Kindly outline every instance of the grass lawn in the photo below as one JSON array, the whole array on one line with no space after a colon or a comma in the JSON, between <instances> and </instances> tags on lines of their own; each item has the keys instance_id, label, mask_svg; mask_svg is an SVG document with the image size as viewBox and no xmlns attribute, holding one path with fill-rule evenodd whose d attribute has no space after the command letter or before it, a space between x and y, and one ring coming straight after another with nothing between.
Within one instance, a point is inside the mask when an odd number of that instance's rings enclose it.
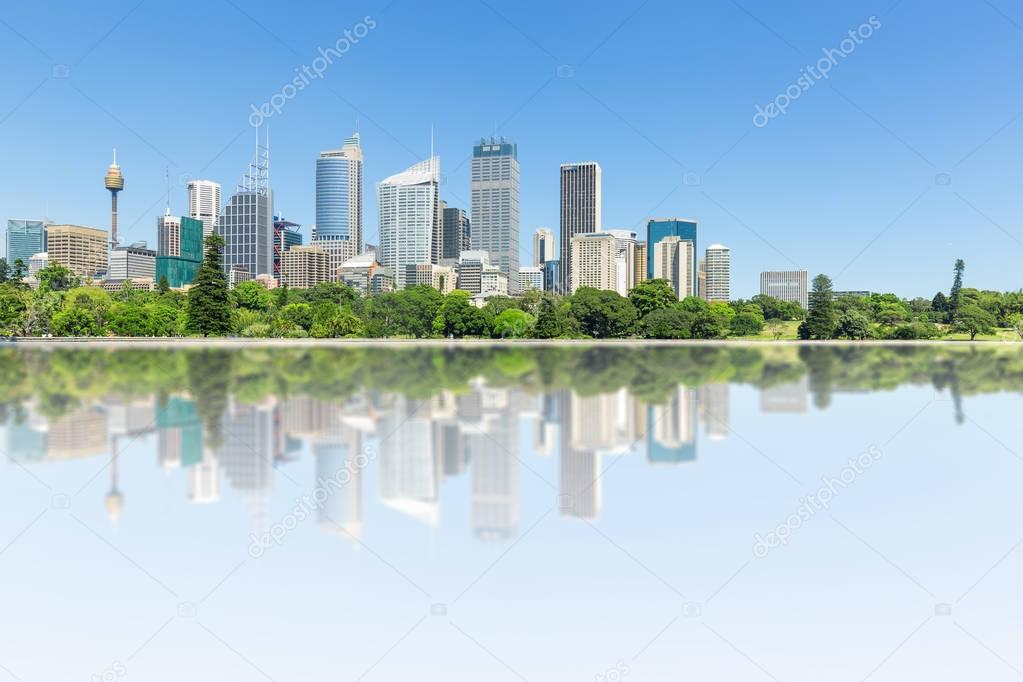
<instances>
[{"instance_id":1,"label":"grass lawn","mask_svg":"<svg viewBox=\"0 0 1023 682\"><path fill-rule=\"evenodd\" d=\"M1014 330L1006 328L997 328L993 334L987 335L978 335L975 341L1014 342L1021 341L1020 337ZM797 332L800 321L788 321L781 323L782 333L778 340L797 340ZM760 340L765 341L774 340L775 336L769 323L760 334L746 337L730 337L728 338L756 341ZM969 335L964 333L956 333L939 337L935 340L962 341L969 341Z\"/></svg>"}]
</instances>

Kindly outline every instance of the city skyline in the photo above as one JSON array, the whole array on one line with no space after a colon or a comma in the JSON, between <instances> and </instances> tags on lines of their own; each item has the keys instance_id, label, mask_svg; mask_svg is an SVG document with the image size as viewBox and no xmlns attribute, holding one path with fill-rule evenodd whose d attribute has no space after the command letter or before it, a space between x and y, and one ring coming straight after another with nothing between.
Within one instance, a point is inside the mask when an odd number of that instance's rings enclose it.
<instances>
[{"instance_id":1,"label":"city skyline","mask_svg":"<svg viewBox=\"0 0 1023 682\"><path fill-rule=\"evenodd\" d=\"M799 7L750 9L756 20L734 5L692 9L657 2L589 18L557 6L542 27L527 20L541 6L527 3L499 17L484 6L394 9L381 2L358 12L315 5L307 18L292 17L282 8L258 8L249 19L230 6L214 8L199 30L201 69L185 68L175 54L159 54L144 47L154 30L197 30L181 16L146 4L131 12L131 3L114 4L109 14L77 16L73 26L32 5L10 8L3 31L16 48L9 56L11 101L1 114L0 137L9 153L8 178L0 195L2 216L104 226L109 222L109 197L95 194L97 168L107 164L112 146L130 178L119 199L121 243L145 239L165 193L167 167L172 181L172 212L185 214L183 188L189 178L210 178L229 188L249 156L248 115L340 33L370 13L378 25L323 76L267 120L275 143L274 189L288 215L309 229L314 221L311 159L360 123L372 182L428 156L427 129L436 124L438 154L450 160L443 199L468 209L469 144L492 131L518 141L522 175L522 230L557 224L557 166L564 161L593 157L605 168L604 226L633 230L652 214L692 216L700 221L709 239L732 246L734 296L754 295L760 270L802 268L835 275L837 289L890 290L905 296L944 287L949 261L960 256L988 275L982 286L1004 290L1017 287L1010 270L1023 213L1013 198L1012 169L1023 133L1014 117L1023 103L1006 81L1016 58L1014 26L987 5L963 18L943 9L929 18L933 31L914 25L914 5L814 8L802 22ZM821 83L763 129L752 124L756 108L781 93L820 49L830 47L875 13L883 27ZM439 51L432 69L398 71L410 30L443 26L456 10L467 25L491 28ZM681 19L722 29L716 42L703 34L685 53L707 67L688 70L678 88L663 88L678 73L664 39ZM466 108L444 98L412 117L399 97L453 89L475 82L485 106ZM975 50L976 64L999 64L979 79L946 68L934 45L953 40ZM227 91L222 87L231 57L257 38L268 42ZM129 53L128 74L146 74L129 90L104 81L103 65ZM514 63L498 59L483 47L496 37L520 58ZM175 91L188 92L173 111L153 111L151 104ZM375 201L366 197L367 242L375 241ZM387 73L397 87L383 94L373 82L377 72ZM18 182L15 172L36 174L48 167L46 183ZM521 262L532 262L528 240L522 240ZM497 70L502 77L480 83L480 74ZM751 49L761 56L755 63L738 57ZM283 46L259 26L275 26ZM917 253L910 262L896 256L910 247ZM929 81L926 73L943 73L947 81ZM653 95L664 95L663 106L650 107ZM796 47L789 47L756 19ZM522 27L536 45L510 25ZM667 114L685 107L682 118Z\"/></svg>"}]
</instances>

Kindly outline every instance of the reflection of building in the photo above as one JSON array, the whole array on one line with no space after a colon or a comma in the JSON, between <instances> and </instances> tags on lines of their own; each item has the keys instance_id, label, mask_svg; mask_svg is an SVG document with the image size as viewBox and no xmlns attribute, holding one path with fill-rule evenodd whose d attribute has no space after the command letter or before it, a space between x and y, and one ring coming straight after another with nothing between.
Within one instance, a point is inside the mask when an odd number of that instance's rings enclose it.
<instances>
[{"instance_id":1,"label":"reflection of building","mask_svg":"<svg viewBox=\"0 0 1023 682\"><path fill-rule=\"evenodd\" d=\"M231 400L223 417L221 443L216 455L232 488L242 493L261 498L268 496L273 487L273 462L275 457L278 436L276 418L276 409L272 404L250 405Z\"/></svg>"},{"instance_id":2,"label":"reflection of building","mask_svg":"<svg viewBox=\"0 0 1023 682\"><path fill-rule=\"evenodd\" d=\"M164 468L188 467L200 462L203 457L203 430L194 402L174 395L157 404L155 415L155 421L158 431L158 458Z\"/></svg>"},{"instance_id":3,"label":"reflection of building","mask_svg":"<svg viewBox=\"0 0 1023 682\"><path fill-rule=\"evenodd\" d=\"M471 463L471 517L473 529L478 538L488 540L505 540L513 535L518 525L519 511L518 411L510 402L509 390L488 388L480 382L473 385L473 391L459 398L460 418L467 458Z\"/></svg>"},{"instance_id":4,"label":"reflection of building","mask_svg":"<svg viewBox=\"0 0 1023 682\"><path fill-rule=\"evenodd\" d=\"M432 445L430 413L429 406L420 404L400 396L395 401L395 409L385 416L381 422L379 481L381 503L429 526L435 526L439 523L438 466Z\"/></svg>"},{"instance_id":5,"label":"reflection of building","mask_svg":"<svg viewBox=\"0 0 1023 682\"><path fill-rule=\"evenodd\" d=\"M808 410L809 402L809 395L808 378L805 377L796 382L781 384L761 389L760 394L760 408L762 412L777 412L804 413Z\"/></svg>"},{"instance_id":6,"label":"reflection of building","mask_svg":"<svg viewBox=\"0 0 1023 682\"><path fill-rule=\"evenodd\" d=\"M730 383L704 384L700 389L700 412L704 422L704 429L709 439L716 440L726 439L730 432L730 411L729 407L730 389Z\"/></svg>"},{"instance_id":7,"label":"reflection of building","mask_svg":"<svg viewBox=\"0 0 1023 682\"><path fill-rule=\"evenodd\" d=\"M676 463L695 460L697 456L696 446L697 428L697 404L696 389L680 386L665 404L649 405L649 423L647 434L648 460L653 463Z\"/></svg>"}]
</instances>

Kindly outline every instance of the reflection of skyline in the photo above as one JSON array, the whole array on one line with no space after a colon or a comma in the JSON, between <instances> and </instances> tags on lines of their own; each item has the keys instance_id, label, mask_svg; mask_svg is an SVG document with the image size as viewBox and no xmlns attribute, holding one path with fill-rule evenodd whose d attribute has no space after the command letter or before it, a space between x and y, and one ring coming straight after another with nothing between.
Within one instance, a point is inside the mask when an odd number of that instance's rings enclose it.
<instances>
[{"instance_id":1,"label":"reflection of skyline","mask_svg":"<svg viewBox=\"0 0 1023 682\"><path fill-rule=\"evenodd\" d=\"M625 389L586 395L568 389L542 393L491 385L477 378L462 392L442 391L424 400L388 393L363 393L351 398L332 400L300 395L249 402L228 395L219 417L212 421L219 440L211 443L205 439L212 422L200 416L196 401L187 392L125 400L112 396L50 421L30 401L6 429L12 457L23 462L72 459L117 453L138 438L155 434L158 470L184 472L187 502L204 506L222 501L225 487L242 499L258 525L264 523L274 489L282 486L273 479L302 457L311 457L315 468L315 487L346 470L346 484L329 495L315 513L321 531L356 541L363 535L365 473L352 462L375 447L377 499L386 507L430 528L442 524L442 492L445 479L467 476L471 530L480 540L507 541L519 532L521 495L520 469L526 457L557 457L558 496L562 516L596 520L602 513L604 491L600 474L610 459L646 450L646 462L657 466L695 461L700 427L709 439L727 438L729 431L729 383L708 384L698 389L679 384L662 403L646 403ZM120 515L124 495L114 479L106 503L112 518Z\"/></svg>"}]
</instances>

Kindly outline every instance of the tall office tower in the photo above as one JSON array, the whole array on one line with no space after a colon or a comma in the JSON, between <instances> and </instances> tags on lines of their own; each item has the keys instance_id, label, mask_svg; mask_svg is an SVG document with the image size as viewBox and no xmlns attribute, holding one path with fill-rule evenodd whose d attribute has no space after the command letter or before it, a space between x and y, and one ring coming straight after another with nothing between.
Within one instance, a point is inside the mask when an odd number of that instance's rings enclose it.
<instances>
[{"instance_id":1,"label":"tall office tower","mask_svg":"<svg viewBox=\"0 0 1023 682\"><path fill-rule=\"evenodd\" d=\"M707 284L706 263L705 259L699 262L697 269L697 296L706 301L707 299Z\"/></svg>"},{"instance_id":2,"label":"tall office tower","mask_svg":"<svg viewBox=\"0 0 1023 682\"><path fill-rule=\"evenodd\" d=\"M446 260L459 258L461 251L471 250L471 223L464 209L444 206L443 211L443 238L442 259Z\"/></svg>"},{"instance_id":3,"label":"tall office tower","mask_svg":"<svg viewBox=\"0 0 1023 682\"><path fill-rule=\"evenodd\" d=\"M111 212L110 250L116 249L118 242L118 236L117 232L118 218L117 197L119 192L123 190L124 186L124 179L119 166L116 161L116 148L113 151L113 161L108 167L104 180L105 188L111 193Z\"/></svg>"},{"instance_id":4,"label":"tall office tower","mask_svg":"<svg viewBox=\"0 0 1023 682\"><path fill-rule=\"evenodd\" d=\"M614 235L616 242L616 283L615 290L622 296L626 296L636 286L635 273L635 266L637 239L637 233L629 230L607 230L608 233Z\"/></svg>"},{"instance_id":5,"label":"tall office tower","mask_svg":"<svg viewBox=\"0 0 1023 682\"><path fill-rule=\"evenodd\" d=\"M16 260L21 260L27 269L29 260L38 253L46 252L46 226L43 221L14 219L7 222L7 244L6 257L9 266L13 269Z\"/></svg>"},{"instance_id":6,"label":"tall office tower","mask_svg":"<svg viewBox=\"0 0 1023 682\"><path fill-rule=\"evenodd\" d=\"M108 232L99 229L72 225L48 225L47 230L47 251L50 263L58 263L66 267L80 277L96 277L108 270Z\"/></svg>"},{"instance_id":7,"label":"tall office tower","mask_svg":"<svg viewBox=\"0 0 1023 682\"><path fill-rule=\"evenodd\" d=\"M591 234L580 234L572 237L569 243L572 262L570 266L571 282L569 293L574 293L581 287L591 287L600 290L616 290L618 280L617 271L617 240L612 233L598 232Z\"/></svg>"},{"instance_id":8,"label":"tall office tower","mask_svg":"<svg viewBox=\"0 0 1023 682\"><path fill-rule=\"evenodd\" d=\"M490 138L474 145L471 169L471 217L472 229L471 242L473 250L483 250L488 251L492 264L500 268L514 289L518 285L520 210L520 168L517 156L517 145L503 139Z\"/></svg>"},{"instance_id":9,"label":"tall office tower","mask_svg":"<svg viewBox=\"0 0 1023 682\"><path fill-rule=\"evenodd\" d=\"M193 180L188 182L187 186L189 197L189 217L201 221L203 225L203 241L209 235L214 233L221 210L221 184L208 180Z\"/></svg>"},{"instance_id":10,"label":"tall office tower","mask_svg":"<svg viewBox=\"0 0 1023 682\"><path fill-rule=\"evenodd\" d=\"M379 259L382 264L394 270L397 288L404 288L406 268L409 264L430 263L433 255L432 243L439 215L440 157L432 157L378 183L378 211L380 244Z\"/></svg>"},{"instance_id":11,"label":"tall office tower","mask_svg":"<svg viewBox=\"0 0 1023 682\"><path fill-rule=\"evenodd\" d=\"M269 187L269 148L258 143L257 131L257 149L253 160L234 193L224 207L215 229L217 234L224 238L223 270L229 277L236 266L244 268L251 277L262 274L273 275L273 194Z\"/></svg>"},{"instance_id":12,"label":"tall office tower","mask_svg":"<svg viewBox=\"0 0 1023 682\"><path fill-rule=\"evenodd\" d=\"M647 252L648 264L647 269L649 278L654 278L654 252L656 244L666 237L673 236L683 240L691 241L694 258L694 266L697 248L698 225L697 221L675 218L649 220L647 226ZM695 296L697 290L696 267L690 269L691 284L689 288Z\"/></svg>"},{"instance_id":13,"label":"tall office tower","mask_svg":"<svg viewBox=\"0 0 1023 682\"><path fill-rule=\"evenodd\" d=\"M542 266L545 262L555 259L554 242L554 237L553 233L549 228L541 227L535 232L533 240L533 264L538 267Z\"/></svg>"},{"instance_id":14,"label":"tall office tower","mask_svg":"<svg viewBox=\"0 0 1023 682\"><path fill-rule=\"evenodd\" d=\"M564 293L562 288L561 269L561 264L559 259L546 261L542 267L544 279L544 290L559 294Z\"/></svg>"},{"instance_id":15,"label":"tall office tower","mask_svg":"<svg viewBox=\"0 0 1023 682\"><path fill-rule=\"evenodd\" d=\"M482 272L490 266L490 260L486 251L472 250L462 252L459 259L458 278L458 289L474 294L482 294Z\"/></svg>"},{"instance_id":16,"label":"tall office tower","mask_svg":"<svg viewBox=\"0 0 1023 682\"><path fill-rule=\"evenodd\" d=\"M146 242L140 242L129 246L119 246L111 252L107 279L118 281L129 279L155 279L156 267L156 251L146 248Z\"/></svg>"},{"instance_id":17,"label":"tall office tower","mask_svg":"<svg viewBox=\"0 0 1023 682\"><path fill-rule=\"evenodd\" d=\"M307 289L332 280L330 269L330 260L328 254L316 245L294 246L283 254L281 280L282 284L294 289Z\"/></svg>"},{"instance_id":18,"label":"tall office tower","mask_svg":"<svg viewBox=\"0 0 1023 682\"><path fill-rule=\"evenodd\" d=\"M159 283L166 277L169 287L178 288L192 283L203 261L203 235L204 225L200 219L165 215L157 218L157 246L155 279Z\"/></svg>"},{"instance_id":19,"label":"tall office tower","mask_svg":"<svg viewBox=\"0 0 1023 682\"><path fill-rule=\"evenodd\" d=\"M695 260L693 242L676 236L667 236L656 243L653 252L653 278L665 279L669 281L679 300L696 295Z\"/></svg>"},{"instance_id":20,"label":"tall office tower","mask_svg":"<svg viewBox=\"0 0 1023 682\"><path fill-rule=\"evenodd\" d=\"M706 249L705 257L703 264L706 275L706 300L710 302L728 302L730 297L731 259L730 249L720 244L713 244Z\"/></svg>"},{"instance_id":21,"label":"tall office tower","mask_svg":"<svg viewBox=\"0 0 1023 682\"><path fill-rule=\"evenodd\" d=\"M322 151L316 161L316 240L321 242L332 241L348 242L342 262L362 253L364 245L363 222L363 188L364 166L359 133L347 138L339 149Z\"/></svg>"},{"instance_id":22,"label":"tall office tower","mask_svg":"<svg viewBox=\"0 0 1023 682\"><path fill-rule=\"evenodd\" d=\"M796 271L766 271L761 273L760 282L760 293L787 301L799 303L804 309L808 309L808 274L806 270Z\"/></svg>"},{"instance_id":23,"label":"tall office tower","mask_svg":"<svg viewBox=\"0 0 1023 682\"><path fill-rule=\"evenodd\" d=\"M634 272L634 285L640 284L648 279L648 255L647 244L643 242L637 242L635 246L635 258L633 266Z\"/></svg>"},{"instance_id":24,"label":"tall office tower","mask_svg":"<svg viewBox=\"0 0 1023 682\"><path fill-rule=\"evenodd\" d=\"M601 180L602 174L601 167L595 161L560 165L560 253L562 285L561 290L567 293L571 287L571 240L575 235L592 233L601 230Z\"/></svg>"},{"instance_id":25,"label":"tall office tower","mask_svg":"<svg viewBox=\"0 0 1023 682\"><path fill-rule=\"evenodd\" d=\"M273 264L274 268L273 277L279 281L281 278L281 269L284 252L294 246L301 246L303 242L302 234L298 231L301 225L285 220L283 217L275 216L274 221L274 251Z\"/></svg>"}]
</instances>

